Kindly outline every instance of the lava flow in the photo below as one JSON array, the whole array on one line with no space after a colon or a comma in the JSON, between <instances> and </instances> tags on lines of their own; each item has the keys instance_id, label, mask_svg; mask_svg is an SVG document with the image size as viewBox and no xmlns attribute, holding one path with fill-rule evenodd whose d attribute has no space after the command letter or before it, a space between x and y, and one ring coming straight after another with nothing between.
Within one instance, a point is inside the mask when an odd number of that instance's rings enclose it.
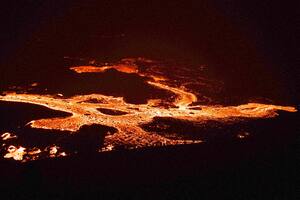
<instances>
[{"instance_id":1,"label":"lava flow","mask_svg":"<svg viewBox=\"0 0 300 200\"><path fill-rule=\"evenodd\" d=\"M166 117L193 122L204 122L210 120L214 120L226 123L227 121L232 120L236 121L247 118L270 118L278 115L276 111L281 110L289 112L294 112L298 111L294 107L255 103L250 103L237 106L229 106L223 107L219 106L201 105L196 106L191 103L197 102L197 96L183 87L176 87L167 83L168 78L139 71L139 67L131 60L126 59L125 62L113 65L95 66L73 66L69 68L80 75L82 73L102 73L109 69L114 69L123 73L133 73L148 78L147 83L153 86L167 91L173 93L176 97L169 107L160 106L164 99L151 99L145 104L133 104L125 102L122 97L116 97L99 94L80 95L64 98L51 95L31 94L18 94L11 91L4 96L0 96L1 101L29 103L44 106L51 109L71 113L71 116L60 118L40 119L27 122L33 128L67 131L75 135L82 126L87 125L98 124L116 128L117 132L114 134L109 134L105 136L104 145L99 151L112 151L116 146L125 145L128 149L166 145L173 145L197 143L201 143L203 140L170 139L162 136L154 132L150 133L141 128L141 125L152 122L155 117ZM13 158L17 160L22 160L22 154L26 149L22 147L18 149L11 147L5 158ZM92 98L96 102L89 102ZM108 114L109 110L115 114ZM3 139L9 136L4 134ZM101 108L104 112L100 113Z\"/></svg>"}]
</instances>

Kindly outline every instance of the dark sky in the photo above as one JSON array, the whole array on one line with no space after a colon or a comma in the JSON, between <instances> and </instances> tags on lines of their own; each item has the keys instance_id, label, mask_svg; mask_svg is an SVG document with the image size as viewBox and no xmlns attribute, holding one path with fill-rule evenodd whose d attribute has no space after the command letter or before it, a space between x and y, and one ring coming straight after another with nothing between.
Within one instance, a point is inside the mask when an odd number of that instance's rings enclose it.
<instances>
[{"instance_id":1,"label":"dark sky","mask_svg":"<svg viewBox=\"0 0 300 200\"><path fill-rule=\"evenodd\" d=\"M298 5L289 3L276 3L272 1L242 1L232 0L222 2L218 1L110 1L48 1L29 0L25 1L8 1L1 4L1 35L0 60L2 79L9 81L12 74L19 73L19 77L38 70L43 70L47 72L54 69L59 61L63 56L86 57L94 57L106 59L116 59L129 56L141 56L164 59L168 58L183 59L189 62L213 65L214 77L227 80L227 86L233 90L243 91L249 87L255 77L256 88L264 86L270 91L273 87L278 88L280 92L269 92L270 97L283 96L291 99L294 103L298 101L298 88L299 60L297 56L298 48L296 26ZM236 81L240 82L240 87L236 88ZM235 82L230 82L233 78ZM10 66L8 70L6 66Z\"/></svg>"}]
</instances>

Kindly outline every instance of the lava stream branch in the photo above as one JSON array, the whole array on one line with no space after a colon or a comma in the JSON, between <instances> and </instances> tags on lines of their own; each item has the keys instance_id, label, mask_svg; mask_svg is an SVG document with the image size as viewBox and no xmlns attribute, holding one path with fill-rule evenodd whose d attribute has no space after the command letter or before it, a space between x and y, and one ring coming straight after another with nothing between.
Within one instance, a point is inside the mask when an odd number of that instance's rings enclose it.
<instances>
[{"instance_id":1,"label":"lava stream branch","mask_svg":"<svg viewBox=\"0 0 300 200\"><path fill-rule=\"evenodd\" d=\"M212 106L206 105L200 106L196 109L190 105L197 101L197 96L181 87L173 87L166 84L167 78L144 74L139 72L137 65L131 65L127 64L122 64L99 67L93 66L85 66L71 67L70 69L78 73L102 73L106 70L112 68L124 73L135 73L141 76L149 76L154 81L147 81L148 84L172 93L176 95L175 101L170 103L174 106L169 108L161 106L153 99L148 100L147 104L133 104L125 102L122 97L116 97L99 94L79 95L68 98L60 98L56 96L33 94L20 94L7 92L5 96L0 96L0 101L17 102L34 104L43 106L55 110L70 113L70 116L57 118L42 119L38 119L28 122L32 128L36 128L67 131L76 134L82 126L87 125L97 124L115 128L119 131L113 134L107 134L104 139L104 144L103 151L112 150L117 146L124 145L130 148L137 148L150 146L198 143L202 140L170 139L162 136L154 132L148 132L141 128L142 125L152 122L157 117L166 117L198 123L210 120L220 121L225 123L229 120L233 120L237 121L246 118L266 118L275 117L279 110L290 112L296 112L296 108L289 106L281 106L269 104L251 103L235 106ZM107 110L112 109L118 111L116 115L104 113L100 110ZM17 152L17 150L12 148L11 152ZM93 98L93 102L89 101Z\"/></svg>"}]
</instances>

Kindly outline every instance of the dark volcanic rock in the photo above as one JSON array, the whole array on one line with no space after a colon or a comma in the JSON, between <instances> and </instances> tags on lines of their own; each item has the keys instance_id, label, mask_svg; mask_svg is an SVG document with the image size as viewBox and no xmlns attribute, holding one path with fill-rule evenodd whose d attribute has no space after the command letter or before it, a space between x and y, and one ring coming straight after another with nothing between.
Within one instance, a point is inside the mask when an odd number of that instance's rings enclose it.
<instances>
[{"instance_id":1,"label":"dark volcanic rock","mask_svg":"<svg viewBox=\"0 0 300 200\"><path fill-rule=\"evenodd\" d=\"M58 111L52 110L43 106L36 105L27 103L22 103L8 102L0 101L0 131L13 131L24 126L27 123L33 120L57 117L67 117L72 115L72 114L60 111Z\"/></svg>"},{"instance_id":2,"label":"dark volcanic rock","mask_svg":"<svg viewBox=\"0 0 300 200\"><path fill-rule=\"evenodd\" d=\"M152 122L145 124L144 123L141 127L145 130L150 132L154 132L168 138L175 139L191 139L210 140L214 140L218 139L225 140L232 139L232 137L236 137L236 134L244 128L245 128L245 124L242 119L238 124L233 121L229 121L225 123L221 121L210 120L206 120L198 122L197 123L185 120L181 120L172 118L164 117L165 118L160 117L156 117Z\"/></svg>"},{"instance_id":3,"label":"dark volcanic rock","mask_svg":"<svg viewBox=\"0 0 300 200\"><path fill-rule=\"evenodd\" d=\"M59 144L64 148L69 150L72 152L77 152L81 154L94 154L98 152L99 148L101 148L102 147L104 143L104 139L107 134L111 134L116 133L117 129L111 127L100 125L92 124L94 125L85 125L80 128L80 130L67 138L62 139L61 143Z\"/></svg>"},{"instance_id":4,"label":"dark volcanic rock","mask_svg":"<svg viewBox=\"0 0 300 200\"><path fill-rule=\"evenodd\" d=\"M104 114L111 115L124 115L129 113L126 112L117 110L104 108L97 108L97 110Z\"/></svg>"}]
</instances>

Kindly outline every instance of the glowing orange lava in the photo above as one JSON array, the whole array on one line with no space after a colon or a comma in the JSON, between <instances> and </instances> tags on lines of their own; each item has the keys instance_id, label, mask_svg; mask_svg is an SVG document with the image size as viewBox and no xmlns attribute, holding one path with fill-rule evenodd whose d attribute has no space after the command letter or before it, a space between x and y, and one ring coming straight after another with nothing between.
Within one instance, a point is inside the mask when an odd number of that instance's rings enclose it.
<instances>
[{"instance_id":1,"label":"glowing orange lava","mask_svg":"<svg viewBox=\"0 0 300 200\"><path fill-rule=\"evenodd\" d=\"M1 136L2 140L7 140L15 138L17 138L17 136L11 133L7 132L5 134L4 132Z\"/></svg>"},{"instance_id":2,"label":"glowing orange lava","mask_svg":"<svg viewBox=\"0 0 300 200\"><path fill-rule=\"evenodd\" d=\"M138 71L137 66L133 65L120 64L118 65L106 65L101 67L91 66L81 66L71 67L70 69L76 72L77 73L96 73L103 72L109 69L114 69L121 72L126 73L137 73Z\"/></svg>"},{"instance_id":3,"label":"glowing orange lava","mask_svg":"<svg viewBox=\"0 0 300 200\"><path fill-rule=\"evenodd\" d=\"M9 152L3 156L5 157L3 158L13 158L15 160L21 161L23 160L23 156L26 154L25 151L26 148L22 147L16 147L12 145L10 146L9 146L7 151Z\"/></svg>"},{"instance_id":4,"label":"glowing orange lava","mask_svg":"<svg viewBox=\"0 0 300 200\"><path fill-rule=\"evenodd\" d=\"M69 98L59 98L55 96L48 95L8 93L4 96L0 96L0 100L4 101L30 103L44 106L51 109L71 113L71 117L32 120L29 124L33 128L49 129L67 131L75 134L84 125L99 124L116 128L119 132L105 136L104 147L98 151L113 151L114 147L123 144L131 148L139 148L149 146L174 145L197 143L203 142L200 140L193 140L169 139L154 133L147 132L140 127L143 124L151 122L154 117L169 117L196 122L210 120L226 121L229 120L239 120L239 118L268 118L277 116L276 111L281 110L289 112L294 112L298 111L294 107L255 103L250 103L237 106L229 106L225 107L217 106L191 106L192 103L197 101L197 96L183 87L175 87L166 84L167 77L151 75L139 72L137 65L130 65L130 60L124 64L97 66L74 66L69 68L77 73L101 73L112 68L121 72L128 73L135 73L141 76L147 76L152 80L147 83L153 86L173 93L176 97L171 108L164 108L158 104L164 100L156 99L150 99L147 104L142 104L138 105L125 102L122 97L116 97L99 94L80 95ZM13 158L16 160L22 160L25 148L10 147L4 158ZM127 113L122 115L109 115L99 112L98 108L109 109L115 109ZM58 147L55 146L50 148L50 157L56 156ZM89 99L98 99L100 103L89 103ZM246 135L240 135L239 138L244 138ZM64 152L59 155L66 156Z\"/></svg>"}]
</instances>

